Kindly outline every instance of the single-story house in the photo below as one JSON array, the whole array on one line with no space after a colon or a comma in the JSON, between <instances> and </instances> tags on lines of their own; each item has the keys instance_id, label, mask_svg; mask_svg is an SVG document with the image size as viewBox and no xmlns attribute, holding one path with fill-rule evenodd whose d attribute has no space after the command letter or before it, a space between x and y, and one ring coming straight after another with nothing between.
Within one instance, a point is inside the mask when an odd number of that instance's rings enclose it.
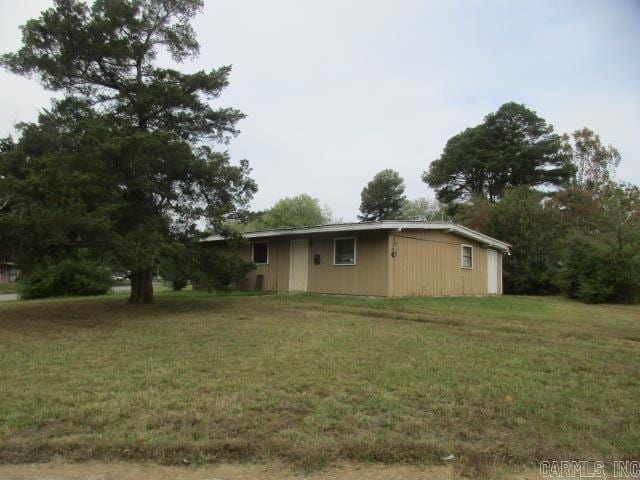
<instances>
[{"instance_id":1,"label":"single-story house","mask_svg":"<svg viewBox=\"0 0 640 480\"><path fill-rule=\"evenodd\" d=\"M242 289L281 292L312 292L319 293L394 297L428 295L482 295L502 293L502 257L509 253L510 245L475 231L450 222L379 221L373 222L338 224L242 233L248 242L240 247L237 253L245 260L254 262L257 267L238 287ZM205 240L219 245L225 242L222 237L214 235Z\"/></svg>"},{"instance_id":2,"label":"single-story house","mask_svg":"<svg viewBox=\"0 0 640 480\"><path fill-rule=\"evenodd\" d=\"M0 283L6 283L15 282L18 274L18 271L13 263L5 260L0 260Z\"/></svg>"}]
</instances>

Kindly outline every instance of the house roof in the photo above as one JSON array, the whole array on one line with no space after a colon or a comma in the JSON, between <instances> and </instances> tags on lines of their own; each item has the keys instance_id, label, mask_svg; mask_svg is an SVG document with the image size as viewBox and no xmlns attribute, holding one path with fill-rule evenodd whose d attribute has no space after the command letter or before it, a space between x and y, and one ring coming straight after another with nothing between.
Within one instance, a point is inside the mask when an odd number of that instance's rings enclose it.
<instances>
[{"instance_id":1,"label":"house roof","mask_svg":"<svg viewBox=\"0 0 640 480\"><path fill-rule=\"evenodd\" d=\"M247 232L242 232L243 238L252 239L323 233L346 233L362 231L385 230L443 230L478 242L488 247L492 247L504 251L509 251L511 245L455 223L438 221L431 222L398 220L386 220L382 221L353 223L344 223L279 229ZM208 236L204 241L223 241L224 237L217 235Z\"/></svg>"}]
</instances>

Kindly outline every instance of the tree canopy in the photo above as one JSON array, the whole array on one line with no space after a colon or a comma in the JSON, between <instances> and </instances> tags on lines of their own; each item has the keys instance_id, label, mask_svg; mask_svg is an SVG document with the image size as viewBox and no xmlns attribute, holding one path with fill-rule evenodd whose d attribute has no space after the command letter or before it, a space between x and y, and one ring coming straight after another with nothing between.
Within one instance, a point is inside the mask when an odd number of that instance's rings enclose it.
<instances>
[{"instance_id":1,"label":"tree canopy","mask_svg":"<svg viewBox=\"0 0 640 480\"><path fill-rule=\"evenodd\" d=\"M599 136L593 131L585 127L574 132L571 136L567 135L563 137L566 147L570 153L575 172L572 183L579 188L588 190L599 191L607 187L613 179L616 169L620 162L621 156L617 149L611 145L604 146Z\"/></svg>"},{"instance_id":2,"label":"tree canopy","mask_svg":"<svg viewBox=\"0 0 640 480\"><path fill-rule=\"evenodd\" d=\"M428 171L423 174L423 180L436 190L437 198L444 203L476 197L484 197L494 202L501 198L507 189L522 186L550 188L567 184L574 171L569 154L563 146L562 138L553 132L553 127L531 110L521 104L512 102L502 105L497 111L486 116L482 124L469 128L449 139L441 156L430 164Z\"/></svg>"},{"instance_id":3,"label":"tree canopy","mask_svg":"<svg viewBox=\"0 0 640 480\"><path fill-rule=\"evenodd\" d=\"M503 257L504 284L505 292L520 294L542 294L562 291L573 297L592 302L631 302L640 300L640 277L636 274L640 268L640 189L636 186L623 183L610 183L607 188L597 192L572 187L562 191L550 199L541 192L529 187L520 187L508 190L500 201L495 203L479 196L459 206L455 221L512 244L513 248L508 256Z\"/></svg>"},{"instance_id":4,"label":"tree canopy","mask_svg":"<svg viewBox=\"0 0 640 480\"><path fill-rule=\"evenodd\" d=\"M158 67L155 62L160 49L168 51L174 61L181 62L198 54L200 48L189 20L203 7L203 0L96 0L91 8L82 0L55 0L54 7L43 12L39 18L30 20L22 27L23 46L18 52L6 54L1 57L4 66L15 73L23 75L36 75L46 88L65 92L83 99L101 111L107 111L129 121L143 131L171 131L184 140L224 140L237 133L236 122L245 116L237 110L229 108L212 109L208 101L217 98L228 84L229 66L190 74L185 74L173 69Z\"/></svg>"},{"instance_id":5,"label":"tree canopy","mask_svg":"<svg viewBox=\"0 0 640 480\"><path fill-rule=\"evenodd\" d=\"M449 219L444 210L444 206L437 201L428 199L424 197L420 197L415 199L408 199L404 201L400 218L406 220L435 221Z\"/></svg>"},{"instance_id":6,"label":"tree canopy","mask_svg":"<svg viewBox=\"0 0 640 480\"><path fill-rule=\"evenodd\" d=\"M361 214L357 217L363 221L371 221L400 218L406 199L404 194L405 188L404 181L397 171L390 169L386 169L376 174L372 180L364 187L361 193L361 201L360 210Z\"/></svg>"},{"instance_id":7,"label":"tree canopy","mask_svg":"<svg viewBox=\"0 0 640 480\"><path fill-rule=\"evenodd\" d=\"M509 255L503 257L504 274L503 279L505 292L520 294L541 294L550 293L555 290L554 280L556 263L559 259L559 242L563 235L558 210L543 201L544 195L538 191L525 186L508 190L500 201L495 203L483 197L475 197L460 207L455 221L511 244L513 248Z\"/></svg>"},{"instance_id":8,"label":"tree canopy","mask_svg":"<svg viewBox=\"0 0 640 480\"><path fill-rule=\"evenodd\" d=\"M210 103L227 87L230 66L188 74L156 65L159 52L167 51L177 63L195 56L200 49L189 21L203 6L202 0L96 0L91 7L81 0L56 0L54 6L22 26L23 46L18 52L2 55L1 62L8 70L25 76L35 75L46 88L62 92L68 96L41 115L38 123L20 126L18 141L4 140L2 151L2 181L0 185L4 222L11 222L14 240L24 261L36 261L43 256L62 255L78 243L113 257L132 272L131 302L150 302L153 295L151 275L163 251L186 235L197 235L201 226L220 229L226 220L246 205L256 189L246 160L232 166L228 153L214 151L214 144L227 141L238 133L236 124L245 115L233 108L213 108ZM27 237L18 239L19 231Z\"/></svg>"},{"instance_id":9,"label":"tree canopy","mask_svg":"<svg viewBox=\"0 0 640 480\"><path fill-rule=\"evenodd\" d=\"M295 196L282 198L272 207L265 211L256 213L253 219L241 227L244 231L299 227L319 225L330 223L332 219L331 211L326 207L322 207L318 200L306 194L300 194Z\"/></svg>"},{"instance_id":10,"label":"tree canopy","mask_svg":"<svg viewBox=\"0 0 640 480\"><path fill-rule=\"evenodd\" d=\"M523 105L508 102L496 112L486 116L482 124L468 129L449 140L440 159L433 162L422 179L436 189L438 199L445 202L455 221L511 244L513 249L503 260L504 292L522 294L564 292L573 297L592 302L616 301L629 302L640 300L640 278L637 274L640 264L640 192L637 186L614 181L614 172L620 161L620 154L612 145L604 146L598 135L588 128L577 130L571 135L558 136L544 120Z\"/></svg>"}]
</instances>

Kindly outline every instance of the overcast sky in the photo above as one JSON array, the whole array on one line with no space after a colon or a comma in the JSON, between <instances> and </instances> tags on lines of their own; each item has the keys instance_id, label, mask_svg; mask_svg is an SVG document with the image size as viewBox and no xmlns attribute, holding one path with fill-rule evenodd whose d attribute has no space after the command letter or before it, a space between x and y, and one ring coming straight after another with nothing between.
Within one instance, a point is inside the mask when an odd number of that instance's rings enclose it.
<instances>
[{"instance_id":1,"label":"overcast sky","mask_svg":"<svg viewBox=\"0 0 640 480\"><path fill-rule=\"evenodd\" d=\"M510 100L524 103L552 124L558 132L569 132L587 125L620 150L623 159L617 175L624 180L640 184L640 1L530 1L322 0L207 0L205 10L194 22L202 48L200 58L180 68L194 70L232 64L231 84L218 104L239 108L249 116L240 124L241 134L227 147L235 159L248 158L259 188L252 207L266 209L281 197L306 192L330 207L337 219L355 220L362 187L380 170L393 167L404 177L409 198L434 194L419 178L430 162L439 156L448 138L482 121L483 116ZM0 72L0 136L11 133L16 122L33 120L52 95L33 81ZM52 3L45 0L0 1L0 43L2 51L16 50L20 44L19 26Z\"/></svg>"}]
</instances>

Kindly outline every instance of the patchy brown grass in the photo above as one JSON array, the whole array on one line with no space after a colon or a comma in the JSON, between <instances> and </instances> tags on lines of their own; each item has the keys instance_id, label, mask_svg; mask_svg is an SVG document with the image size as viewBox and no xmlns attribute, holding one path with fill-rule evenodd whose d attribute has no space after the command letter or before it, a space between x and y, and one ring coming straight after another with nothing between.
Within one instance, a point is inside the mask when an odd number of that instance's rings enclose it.
<instances>
[{"instance_id":1,"label":"patchy brown grass","mask_svg":"<svg viewBox=\"0 0 640 480\"><path fill-rule=\"evenodd\" d=\"M554 298L454 298L382 300L310 296L216 296L164 293L153 306L130 306L120 297L0 304L0 463L42 462L57 458L69 460L149 460L165 464L197 464L225 461L283 461L307 469L341 461L444 464L443 458L453 452L455 471L485 477L498 466L532 464L543 459L601 459L640 458L640 308L629 306L589 306Z\"/></svg>"},{"instance_id":2,"label":"patchy brown grass","mask_svg":"<svg viewBox=\"0 0 640 480\"><path fill-rule=\"evenodd\" d=\"M178 467L131 463L104 463L92 461L80 464L65 464L57 463L33 465L0 465L0 477L4 480L40 480L52 478L59 480L85 480L89 479L120 480L212 480L216 479L235 480L319 480L328 478L346 480L443 480L457 478L451 466L433 466L429 467L410 465L385 466L366 464L343 464L332 468L311 473L294 471L286 465L276 463L262 464L224 464ZM522 475L514 478L522 480ZM529 475L530 479L537 478Z\"/></svg>"}]
</instances>

